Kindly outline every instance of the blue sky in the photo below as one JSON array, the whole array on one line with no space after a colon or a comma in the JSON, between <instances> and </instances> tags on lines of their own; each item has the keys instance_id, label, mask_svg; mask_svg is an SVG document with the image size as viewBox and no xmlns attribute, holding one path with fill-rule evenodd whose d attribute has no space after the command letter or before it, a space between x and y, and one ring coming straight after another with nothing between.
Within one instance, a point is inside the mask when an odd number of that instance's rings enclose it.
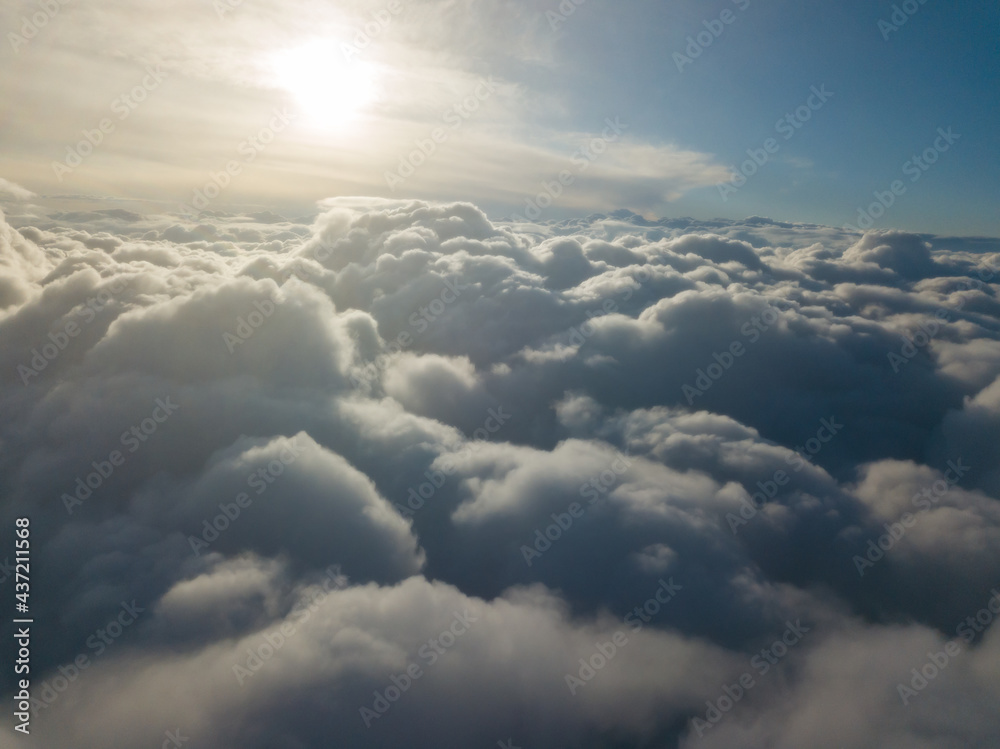
<instances>
[{"instance_id":1,"label":"blue sky","mask_svg":"<svg viewBox=\"0 0 1000 749\"><path fill-rule=\"evenodd\" d=\"M566 168L572 177L541 218L559 218L626 207L648 217L743 218L751 215L832 225L859 224L859 212L900 178L907 188L872 226L942 234L1000 236L994 164L1000 162L997 91L1000 12L995 4L912 0L906 22L892 32L878 22L891 21L896 4L885 2L798 3L751 0L529 3L521 0L296 2L265 0L218 7L201 0L184 0L161 12L131 0L111 0L98 8L65 2L37 34L21 43L12 40L39 5L34 0L6 7L0 94L8 105L0 123L0 175L63 210L110 199L143 211L173 211L196 200L197 192L281 106L300 115L212 201L211 210L270 207L297 215L311 212L325 198L355 195L472 201L497 217L524 213L528 200ZM150 65L167 76L70 175L53 166L107 115L116 97L141 83ZM904 163L933 145L939 127L961 136L916 183L902 174ZM723 196L718 186L771 136L779 147L741 189ZM573 166L571 155L602 132L606 118L616 118L628 128L583 170ZM812 86L834 94L787 140L774 130L777 121L807 102ZM686 54L690 38L707 40L706 24L722 32L680 71L674 53ZM429 155L414 152L450 114L453 120ZM468 99L487 80L493 81L487 96Z\"/></svg>"},{"instance_id":2,"label":"blue sky","mask_svg":"<svg viewBox=\"0 0 1000 749\"><path fill-rule=\"evenodd\" d=\"M585 3L566 25L562 48L573 79L574 118L598 120L607 112L620 113L638 136L674 141L687 148L713 153L726 165L737 163L774 132L775 122L804 102L811 86L825 84L836 95L782 147L777 157L725 206L713 188L695 190L672 206L682 213L733 217L755 214L838 225L856 220L856 209L898 177L903 163L932 144L937 127L952 126L962 139L896 204L886 222L916 230L962 233L997 233L1000 228L995 207L1000 194L993 166L1000 161L997 28L1000 23L1000 7L989 3L951 4L930 0L885 40L877 22L892 18L892 3L851 0L836 3L751 1L745 12L730 3L623 3L615 12L596 2L590 13ZM701 56L679 72L671 57L728 6L737 17ZM786 159L806 160L812 167L797 167Z\"/></svg>"}]
</instances>

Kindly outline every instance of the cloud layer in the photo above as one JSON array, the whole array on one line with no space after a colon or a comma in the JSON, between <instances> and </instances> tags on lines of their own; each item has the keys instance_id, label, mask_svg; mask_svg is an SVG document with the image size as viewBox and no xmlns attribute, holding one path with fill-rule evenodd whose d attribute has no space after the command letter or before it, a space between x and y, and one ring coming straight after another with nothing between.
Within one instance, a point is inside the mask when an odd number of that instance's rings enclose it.
<instances>
[{"instance_id":1,"label":"cloud layer","mask_svg":"<svg viewBox=\"0 0 1000 749\"><path fill-rule=\"evenodd\" d=\"M33 746L158 747L178 727L194 746L292 748L377 745L571 747L988 747L996 744L1000 638L990 624L1000 610L1000 454L1000 256L956 240L889 232L865 234L753 218L740 222L648 221L626 211L559 223L495 222L474 205L348 198L328 200L315 221L213 213L194 221L111 210L0 223L0 477L4 528L31 517L34 561Z\"/></svg>"}]
</instances>

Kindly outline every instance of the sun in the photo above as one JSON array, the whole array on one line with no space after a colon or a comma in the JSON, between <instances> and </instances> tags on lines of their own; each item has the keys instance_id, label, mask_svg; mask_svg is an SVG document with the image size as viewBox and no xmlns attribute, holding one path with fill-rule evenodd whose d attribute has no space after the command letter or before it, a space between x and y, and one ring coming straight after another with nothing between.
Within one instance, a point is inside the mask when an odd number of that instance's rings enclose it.
<instances>
[{"instance_id":1,"label":"sun","mask_svg":"<svg viewBox=\"0 0 1000 749\"><path fill-rule=\"evenodd\" d=\"M304 120L316 126L331 128L342 127L355 120L364 109L376 99L377 92L375 71L372 66L362 61L348 61L338 41L317 39L296 47L279 51L272 56L270 66L275 85L286 90L294 97L298 111Z\"/></svg>"}]
</instances>

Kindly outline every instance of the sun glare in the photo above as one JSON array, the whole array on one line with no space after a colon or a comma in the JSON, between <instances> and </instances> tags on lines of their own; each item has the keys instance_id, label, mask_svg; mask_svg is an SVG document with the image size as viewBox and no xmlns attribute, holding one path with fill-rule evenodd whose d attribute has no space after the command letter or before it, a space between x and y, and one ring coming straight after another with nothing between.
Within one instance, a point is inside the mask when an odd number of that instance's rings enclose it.
<instances>
[{"instance_id":1,"label":"sun glare","mask_svg":"<svg viewBox=\"0 0 1000 749\"><path fill-rule=\"evenodd\" d=\"M303 119L316 126L335 128L349 124L376 96L375 74L372 66L361 61L348 61L342 51L339 42L332 40L317 40L278 53L273 56L271 67L276 84L293 95Z\"/></svg>"}]
</instances>

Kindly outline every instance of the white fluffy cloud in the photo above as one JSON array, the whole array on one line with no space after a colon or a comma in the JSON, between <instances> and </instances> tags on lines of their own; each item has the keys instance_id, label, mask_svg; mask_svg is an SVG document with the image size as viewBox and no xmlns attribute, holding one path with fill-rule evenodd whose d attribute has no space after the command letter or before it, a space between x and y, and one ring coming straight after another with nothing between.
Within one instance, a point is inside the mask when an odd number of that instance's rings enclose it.
<instances>
[{"instance_id":1,"label":"white fluffy cloud","mask_svg":"<svg viewBox=\"0 0 1000 749\"><path fill-rule=\"evenodd\" d=\"M154 746L177 727L198 746L292 747L398 745L564 746L987 747L999 736L994 588L1000 585L997 438L1000 428L1000 258L947 241L892 232L853 236L838 230L752 218L742 222L649 221L625 212L560 223L494 223L473 204L331 198L311 225L270 214L203 216L200 224L111 210L0 223L0 490L5 528L30 515L37 580L33 691L56 699L36 712L31 740L36 746ZM957 636L961 652L903 704L899 688ZM123 604L143 609L110 645L99 639ZM386 711L377 708L413 663L421 673ZM714 723L713 715L747 672L754 684ZM79 654L88 665L70 684L56 680Z\"/></svg>"}]
</instances>

